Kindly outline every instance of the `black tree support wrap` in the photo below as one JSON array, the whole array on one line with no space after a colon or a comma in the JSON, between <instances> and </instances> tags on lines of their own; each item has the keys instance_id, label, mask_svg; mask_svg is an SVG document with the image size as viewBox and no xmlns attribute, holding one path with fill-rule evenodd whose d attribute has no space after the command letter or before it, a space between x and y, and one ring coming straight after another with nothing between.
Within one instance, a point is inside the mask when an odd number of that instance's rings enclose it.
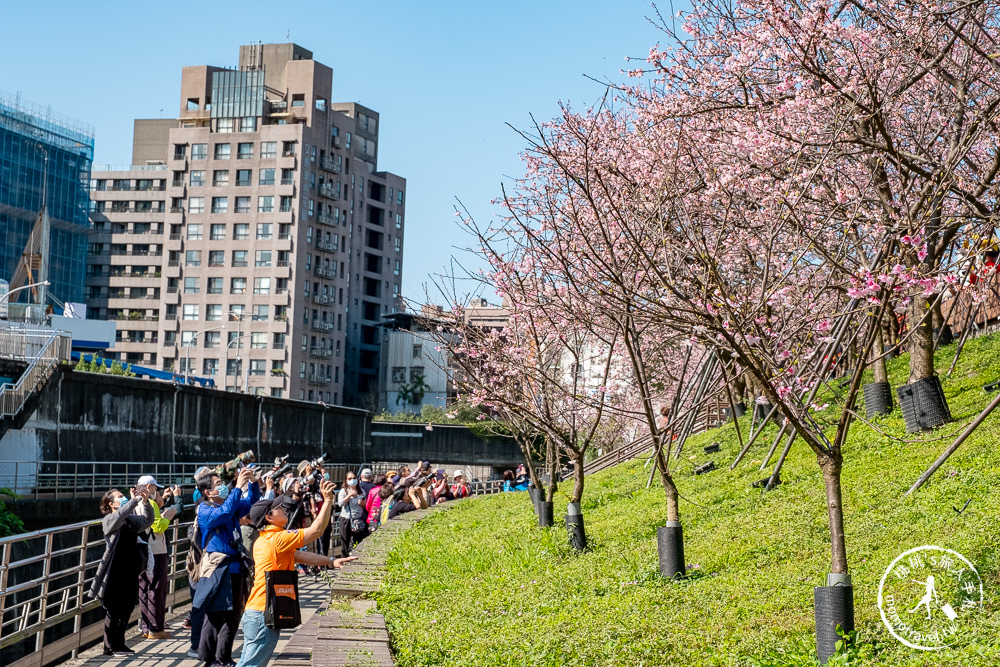
<instances>
[{"instance_id":1,"label":"black tree support wrap","mask_svg":"<svg viewBox=\"0 0 1000 667\"><path fill-rule=\"evenodd\" d=\"M864 400L866 413L866 417L870 419L878 415L882 415L891 413L893 406L892 390L889 382L880 382L878 383L871 383L863 385Z\"/></svg>"},{"instance_id":2,"label":"black tree support wrap","mask_svg":"<svg viewBox=\"0 0 1000 667\"><path fill-rule=\"evenodd\" d=\"M933 428L951 421L952 419L938 376L933 376L896 388L907 432L912 433Z\"/></svg>"},{"instance_id":3,"label":"black tree support wrap","mask_svg":"<svg viewBox=\"0 0 1000 667\"><path fill-rule=\"evenodd\" d=\"M836 653L836 644L840 639L837 631L838 625L844 634L854 631L854 612L853 587L849 585L834 585L814 588L814 594L817 653L820 663L825 665L831 656Z\"/></svg>"},{"instance_id":4,"label":"black tree support wrap","mask_svg":"<svg viewBox=\"0 0 1000 667\"><path fill-rule=\"evenodd\" d=\"M680 521L668 521L665 526L657 529L657 534L659 565L661 576L668 578L680 577L686 575L686 569L684 556L682 528Z\"/></svg>"},{"instance_id":5,"label":"black tree support wrap","mask_svg":"<svg viewBox=\"0 0 1000 667\"><path fill-rule=\"evenodd\" d=\"M540 494L539 490L535 487L529 487L528 490L529 496L533 506L533 511L536 516L539 514L538 504L540 500Z\"/></svg>"},{"instance_id":6,"label":"black tree support wrap","mask_svg":"<svg viewBox=\"0 0 1000 667\"><path fill-rule=\"evenodd\" d=\"M733 415L737 418L741 418L745 415L747 410L746 406L743 402L739 402L731 406Z\"/></svg>"},{"instance_id":7,"label":"black tree support wrap","mask_svg":"<svg viewBox=\"0 0 1000 667\"><path fill-rule=\"evenodd\" d=\"M570 546L577 551L585 551L587 547L587 539L584 526L584 522L579 503L569 503L565 520Z\"/></svg>"},{"instance_id":8,"label":"black tree support wrap","mask_svg":"<svg viewBox=\"0 0 1000 667\"><path fill-rule=\"evenodd\" d=\"M547 501L540 501L538 504L539 513L538 522L540 527L549 527L553 526L553 502Z\"/></svg>"}]
</instances>

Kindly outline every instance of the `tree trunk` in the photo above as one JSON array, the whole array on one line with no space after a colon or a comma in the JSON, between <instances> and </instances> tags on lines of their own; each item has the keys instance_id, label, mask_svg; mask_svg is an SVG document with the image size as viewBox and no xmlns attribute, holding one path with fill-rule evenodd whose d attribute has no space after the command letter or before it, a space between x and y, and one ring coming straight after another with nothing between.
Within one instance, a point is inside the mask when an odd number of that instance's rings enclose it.
<instances>
[{"instance_id":1,"label":"tree trunk","mask_svg":"<svg viewBox=\"0 0 1000 667\"><path fill-rule=\"evenodd\" d=\"M672 476L667 468L665 459L661 450L658 455L658 460L657 464L660 470L662 483L664 488L667 506L667 521L679 521L679 497L677 489L673 481Z\"/></svg>"},{"instance_id":2,"label":"tree trunk","mask_svg":"<svg viewBox=\"0 0 1000 667\"><path fill-rule=\"evenodd\" d=\"M570 502L581 502L584 485L584 451L574 452L573 460L574 466L574 483L572 492L570 498Z\"/></svg>"},{"instance_id":3,"label":"tree trunk","mask_svg":"<svg viewBox=\"0 0 1000 667\"><path fill-rule=\"evenodd\" d=\"M822 472L827 503L829 525L831 540L831 573L838 574L848 574L848 568L844 528L841 486L842 456L838 454L832 456L820 453L817 458Z\"/></svg>"},{"instance_id":4,"label":"tree trunk","mask_svg":"<svg viewBox=\"0 0 1000 667\"><path fill-rule=\"evenodd\" d=\"M934 376L933 355L933 341L931 317L923 317L927 314L928 302L926 297L916 293L913 297L908 314L908 326L910 333L908 349L910 353L910 365L909 384Z\"/></svg>"},{"instance_id":5,"label":"tree trunk","mask_svg":"<svg viewBox=\"0 0 1000 667\"><path fill-rule=\"evenodd\" d=\"M871 355L874 359L872 366L874 377L873 381L876 383L888 383L888 378L886 362L884 357L883 340L881 322L877 324L879 331L874 335Z\"/></svg>"}]
</instances>

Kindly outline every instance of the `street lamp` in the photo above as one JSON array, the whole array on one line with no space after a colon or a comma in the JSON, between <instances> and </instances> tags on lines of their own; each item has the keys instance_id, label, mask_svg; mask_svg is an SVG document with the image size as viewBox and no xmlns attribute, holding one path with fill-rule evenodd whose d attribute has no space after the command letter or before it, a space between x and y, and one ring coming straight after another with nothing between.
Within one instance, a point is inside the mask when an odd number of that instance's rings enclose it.
<instances>
[{"instance_id":1,"label":"street lamp","mask_svg":"<svg viewBox=\"0 0 1000 667\"><path fill-rule=\"evenodd\" d=\"M249 334L239 335L231 340L227 345L226 354L227 366L228 366L229 350L233 344L244 338L250 337L252 335L248 333ZM245 374L244 387L243 393L247 393L248 388L249 370L249 363L248 363ZM237 363L241 361L241 358L238 354L236 358ZM237 372L236 377L238 386L239 377ZM227 377L228 375L228 367L226 370ZM242 345L238 348L238 349L242 349Z\"/></svg>"},{"instance_id":2,"label":"street lamp","mask_svg":"<svg viewBox=\"0 0 1000 667\"><path fill-rule=\"evenodd\" d=\"M26 285L10 290L6 293L0 296L0 304L8 300L14 294L20 291L41 286L48 286L51 284L48 280Z\"/></svg>"},{"instance_id":3,"label":"street lamp","mask_svg":"<svg viewBox=\"0 0 1000 667\"><path fill-rule=\"evenodd\" d=\"M224 330L226 325L221 325L203 330L195 333L186 345L187 350L186 359L186 377L189 381L191 376L190 367L190 350L197 338L199 336L204 333L217 330Z\"/></svg>"}]
</instances>

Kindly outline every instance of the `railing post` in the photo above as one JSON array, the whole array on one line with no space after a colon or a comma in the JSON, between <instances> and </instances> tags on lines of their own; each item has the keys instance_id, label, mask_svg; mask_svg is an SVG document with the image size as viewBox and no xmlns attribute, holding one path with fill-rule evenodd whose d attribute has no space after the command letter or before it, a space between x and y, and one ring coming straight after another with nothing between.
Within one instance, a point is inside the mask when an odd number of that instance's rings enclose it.
<instances>
[{"instance_id":1,"label":"railing post","mask_svg":"<svg viewBox=\"0 0 1000 667\"><path fill-rule=\"evenodd\" d=\"M79 563L79 568L77 578L76 607L78 608L82 607L84 602L86 573L87 556L89 549L89 525L84 525L81 530L82 536L81 549ZM82 614L75 614L73 624L73 634L78 637L82 629ZM74 648L71 653L71 658L75 659L78 655L78 648Z\"/></svg>"}]
</instances>

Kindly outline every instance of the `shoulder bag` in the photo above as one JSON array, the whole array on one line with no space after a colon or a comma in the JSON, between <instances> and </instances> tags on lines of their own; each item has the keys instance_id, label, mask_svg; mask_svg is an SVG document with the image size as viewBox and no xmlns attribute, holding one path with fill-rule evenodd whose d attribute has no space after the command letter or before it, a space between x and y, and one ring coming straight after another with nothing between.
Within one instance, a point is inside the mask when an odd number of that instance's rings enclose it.
<instances>
[{"instance_id":1,"label":"shoulder bag","mask_svg":"<svg viewBox=\"0 0 1000 667\"><path fill-rule=\"evenodd\" d=\"M298 573L293 570L273 570L265 572L265 606L264 615L265 625L271 629L278 630L295 628L301 624L301 616L298 599ZM278 564L273 540L269 540L272 552L273 564Z\"/></svg>"}]
</instances>

